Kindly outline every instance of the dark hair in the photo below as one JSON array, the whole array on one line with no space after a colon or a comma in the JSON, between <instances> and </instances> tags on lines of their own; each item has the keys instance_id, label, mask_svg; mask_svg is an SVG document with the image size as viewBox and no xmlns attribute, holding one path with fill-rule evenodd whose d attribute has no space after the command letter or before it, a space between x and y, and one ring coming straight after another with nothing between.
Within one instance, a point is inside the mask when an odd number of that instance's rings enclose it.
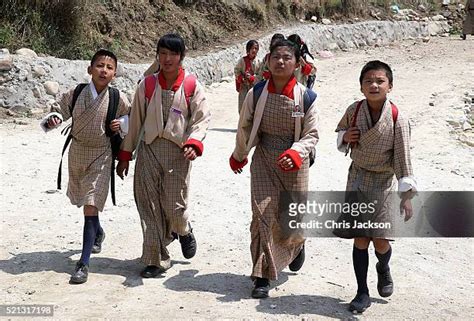
<instances>
[{"instance_id":1,"label":"dark hair","mask_svg":"<svg viewBox=\"0 0 474 321\"><path fill-rule=\"evenodd\" d=\"M306 59L306 55L308 55L312 58L314 59L313 55L309 52L309 49L307 45L306 45L298 34L293 34L287 37L288 40L293 42L294 43L299 47L301 56L305 59Z\"/></svg>"},{"instance_id":2,"label":"dark hair","mask_svg":"<svg viewBox=\"0 0 474 321\"><path fill-rule=\"evenodd\" d=\"M285 38L283 34L279 33L274 33L270 41L270 49L274 43L279 40L284 40Z\"/></svg>"},{"instance_id":3,"label":"dark hair","mask_svg":"<svg viewBox=\"0 0 474 321\"><path fill-rule=\"evenodd\" d=\"M183 60L185 56L185 52L186 50L184 40L180 35L172 33L170 33L165 35L160 38L157 44L157 49L156 51L158 55L158 53L160 48L165 48L172 51L180 54L180 59Z\"/></svg>"},{"instance_id":4,"label":"dark hair","mask_svg":"<svg viewBox=\"0 0 474 321\"><path fill-rule=\"evenodd\" d=\"M254 45L257 45L257 47L259 46L258 42L255 40L249 40L246 45L246 52L249 52Z\"/></svg>"},{"instance_id":5,"label":"dark hair","mask_svg":"<svg viewBox=\"0 0 474 321\"><path fill-rule=\"evenodd\" d=\"M289 36L288 35L287 39L293 42L299 46L301 45L302 41L301 42L301 37L297 34L293 34Z\"/></svg>"},{"instance_id":6,"label":"dark hair","mask_svg":"<svg viewBox=\"0 0 474 321\"><path fill-rule=\"evenodd\" d=\"M300 51L297 45L294 43L286 39L282 39L275 41L272 45L270 49L270 55L279 47L288 47L290 50L294 55L296 59L296 62L299 62L301 54L300 55Z\"/></svg>"},{"instance_id":7,"label":"dark hair","mask_svg":"<svg viewBox=\"0 0 474 321\"><path fill-rule=\"evenodd\" d=\"M375 61L369 61L363 68L360 75L359 80L359 81L362 86L362 82L364 77L367 72L374 70L384 70L389 81L389 84L392 85L393 83L393 75L392 70L389 65L385 63L378 60L373 60Z\"/></svg>"},{"instance_id":8,"label":"dark hair","mask_svg":"<svg viewBox=\"0 0 474 321\"><path fill-rule=\"evenodd\" d=\"M96 61L99 57L103 57L103 56L112 58L114 60L116 68L117 66L117 59L116 55L112 52L108 50L104 49L99 49L93 56L91 59L90 65L92 66Z\"/></svg>"}]
</instances>

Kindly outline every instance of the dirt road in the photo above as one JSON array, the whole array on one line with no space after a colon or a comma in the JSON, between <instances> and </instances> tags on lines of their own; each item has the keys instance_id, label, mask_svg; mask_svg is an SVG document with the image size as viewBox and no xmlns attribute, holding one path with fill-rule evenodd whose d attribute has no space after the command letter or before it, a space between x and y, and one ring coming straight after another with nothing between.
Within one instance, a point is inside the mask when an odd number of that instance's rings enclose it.
<instances>
[{"instance_id":1,"label":"dirt road","mask_svg":"<svg viewBox=\"0 0 474 321\"><path fill-rule=\"evenodd\" d=\"M57 131L46 135L39 128L35 119L4 120L0 126L1 188L0 304L54 304L56 318L134 318L179 319L224 318L228 319L321 318L347 319L352 317L346 306L357 290L351 262L352 242L339 239L309 239L307 243L307 260L299 273L283 272L271 291L271 298L264 300L251 299L249 234L250 210L250 183L248 166L242 175L235 176L228 167L228 158L233 148L237 118L237 96L232 83L213 84L207 91L213 115L212 125L205 143L205 155L193 164L190 213L198 244L198 255L190 261L183 259L178 242L171 245L173 267L160 278L142 280L139 275L142 234L132 192L133 172L123 182L119 181L117 190L118 206L113 208L110 199L100 219L107 234L102 253L92 257L89 281L81 286L68 285L68 280L80 255L83 220L81 210L70 205L64 191L53 194L60 153L64 139ZM462 116L465 93L474 93L474 40L461 41L453 38L434 38L428 43L412 40L388 47L337 53L334 58L319 61L317 87L321 125L316 164L311 169L310 190L344 190L349 159L336 150L334 129L345 109L353 100L361 98L358 83L359 71L367 60L378 59L388 62L394 68L394 89L391 96L401 111L412 119L412 154L415 172L421 190L473 190L473 148L459 142L446 120ZM396 239L393 245L392 273L395 284L395 295L386 299L378 297L376 287L375 255L370 249L369 285L374 305L363 315L363 319L466 319L474 316L473 272L474 244L473 239Z\"/></svg>"}]
</instances>

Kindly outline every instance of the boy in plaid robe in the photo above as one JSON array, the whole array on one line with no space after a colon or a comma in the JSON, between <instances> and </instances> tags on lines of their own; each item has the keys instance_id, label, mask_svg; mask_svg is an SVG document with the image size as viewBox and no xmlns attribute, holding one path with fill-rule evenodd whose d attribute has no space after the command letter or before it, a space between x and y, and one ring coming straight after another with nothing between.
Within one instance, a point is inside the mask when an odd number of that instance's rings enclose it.
<instances>
[{"instance_id":1,"label":"boy in plaid robe","mask_svg":"<svg viewBox=\"0 0 474 321\"><path fill-rule=\"evenodd\" d=\"M411 164L409 138L410 140L410 129L408 119L398 112L397 107L387 99L387 94L391 91L393 84L393 76L391 68L386 64L380 61L371 61L364 66L359 79L362 92L366 99L352 104L348 108L337 126L338 137L337 144L339 150L346 153L350 150L350 156L353 160L350 167L346 189L348 195L352 193L357 194L357 203L366 200L378 200L377 210L365 219L375 223L390 222L392 218L390 192L396 190L395 176L398 180L398 190L402 196L400 207L402 213L407 221L413 213L410 199L416 191L416 185ZM367 281L368 259L368 247L371 240L374 244L375 252L379 262L377 263L378 281L377 287L379 294L383 297L389 297L393 292L393 283L390 273L389 262L392 251L388 238L388 230L370 229L356 229L352 227L341 231L334 231L337 236L354 239L353 256L353 264L358 286L357 295L351 302L349 309L361 313L371 305Z\"/></svg>"},{"instance_id":2,"label":"boy in plaid robe","mask_svg":"<svg viewBox=\"0 0 474 321\"><path fill-rule=\"evenodd\" d=\"M80 93L72 110L72 102L75 89L66 92L45 118L42 124L43 128L48 131L59 126L64 121L72 117L73 123L71 130L72 142L69 150L68 159L69 178L67 194L72 204L83 208L85 220L83 234L83 240L82 255L76 266L75 273L71 276L70 283L77 284L84 283L88 280L89 261L91 253L100 253L105 234L100 224L98 214L103 210L108 193L108 184L110 180L112 161L112 153L110 139L106 134L106 125L118 136L121 129L125 132L130 107L126 96L121 93L115 118L110 124L106 124L106 120L109 103L109 83L116 77L117 59L113 53L107 50L101 49L95 53L88 68L88 72L91 76L92 80Z\"/></svg>"}]
</instances>

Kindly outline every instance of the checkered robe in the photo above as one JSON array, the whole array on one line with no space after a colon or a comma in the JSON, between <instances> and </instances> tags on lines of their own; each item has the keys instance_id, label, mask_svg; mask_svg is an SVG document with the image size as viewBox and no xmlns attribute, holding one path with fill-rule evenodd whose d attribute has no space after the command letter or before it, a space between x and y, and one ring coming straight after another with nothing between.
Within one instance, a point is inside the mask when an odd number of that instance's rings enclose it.
<instances>
[{"instance_id":1,"label":"checkered robe","mask_svg":"<svg viewBox=\"0 0 474 321\"><path fill-rule=\"evenodd\" d=\"M264 75L264 74L268 74L270 73L269 69L269 65L268 60L270 56L270 55L268 52L260 62L258 65L257 71L256 72L256 76L257 76L259 80L263 80L265 78Z\"/></svg>"},{"instance_id":2,"label":"checkered robe","mask_svg":"<svg viewBox=\"0 0 474 321\"><path fill-rule=\"evenodd\" d=\"M308 65L309 63L312 67L310 75L306 75L302 72L301 67L296 68L294 74L298 82L304 84L306 87L309 77L309 76L313 76L316 75L315 61L314 60L311 56L307 55L306 54L305 58L301 57L301 60L304 60Z\"/></svg>"},{"instance_id":3,"label":"checkered robe","mask_svg":"<svg viewBox=\"0 0 474 321\"><path fill-rule=\"evenodd\" d=\"M465 9L466 11L466 17L463 24L463 34L470 35L468 34L474 35L474 0L467 0Z\"/></svg>"},{"instance_id":4,"label":"checkered robe","mask_svg":"<svg viewBox=\"0 0 474 321\"><path fill-rule=\"evenodd\" d=\"M351 150L350 156L353 160L350 166L346 188L346 202L361 202L377 200L377 207L375 213L362 215L352 218L358 221L387 222L393 223L393 215L398 214L393 212L394 204L394 199L392 191L396 191L396 183L394 178L400 179L404 177L413 176L410 154L410 128L408 120L399 111L396 123L394 123L390 101L387 100L384 105L379 120L373 125L367 103L365 99L357 116L356 126L361 132L360 140ZM390 237L391 230L372 229L358 230L351 229L335 230L336 235L347 238L360 237L370 237L385 238ZM337 127L336 132L348 129L351 125L357 102L349 106Z\"/></svg>"},{"instance_id":5,"label":"checkered robe","mask_svg":"<svg viewBox=\"0 0 474 321\"><path fill-rule=\"evenodd\" d=\"M249 84L245 81L241 84L238 99L238 109L239 115L246 96L249 90L255 84ZM238 60L238 61L234 69L235 78L236 78L240 75L244 75L245 73L245 62L243 57ZM252 60L251 66L252 66L251 70L251 74L256 76L256 78L255 82L259 81L258 80L256 73L258 68L258 63L257 58L256 58Z\"/></svg>"},{"instance_id":6,"label":"checkered robe","mask_svg":"<svg viewBox=\"0 0 474 321\"><path fill-rule=\"evenodd\" d=\"M307 191L309 175L309 158L305 159L299 171L285 172L277 164L277 159L283 152L291 147L294 141L295 119L291 116L294 109L294 101L286 96L269 93L260 125L259 132L260 141L255 150L250 168L251 174L251 184L252 220L250 228L251 236L251 252L253 264L252 277L267 278L271 280L277 279L279 272L289 265L298 254L304 241L303 237L293 243L284 234L279 226L278 211L280 192L287 191Z\"/></svg>"},{"instance_id":7,"label":"checkered robe","mask_svg":"<svg viewBox=\"0 0 474 321\"><path fill-rule=\"evenodd\" d=\"M150 144L146 144L141 140L137 155L134 180L134 194L137 207L140 216L143 234L143 250L141 259L144 264L158 266L164 269L170 268L170 257L167 247L173 240L171 233L175 232L181 235L188 234L188 215L187 211L189 182L191 166L191 162L184 158L182 148L176 144L166 139L158 137ZM162 94L163 119L167 121L173 101L175 92L163 89Z\"/></svg>"},{"instance_id":8,"label":"checkered robe","mask_svg":"<svg viewBox=\"0 0 474 321\"><path fill-rule=\"evenodd\" d=\"M67 195L73 205L81 206L88 205L96 207L99 211L103 211L109 189L108 185L110 180L112 160L112 154L110 142L110 138L106 136L106 119L109 101L109 93L108 88L104 89L94 101L89 85L80 92L72 114L73 124L71 133L73 137L69 150L68 158L69 178ZM51 111L60 113L65 121L71 117L70 111L74 89L73 88L61 97L57 105L53 106ZM130 105L126 96L121 93L116 118L129 114Z\"/></svg>"}]
</instances>

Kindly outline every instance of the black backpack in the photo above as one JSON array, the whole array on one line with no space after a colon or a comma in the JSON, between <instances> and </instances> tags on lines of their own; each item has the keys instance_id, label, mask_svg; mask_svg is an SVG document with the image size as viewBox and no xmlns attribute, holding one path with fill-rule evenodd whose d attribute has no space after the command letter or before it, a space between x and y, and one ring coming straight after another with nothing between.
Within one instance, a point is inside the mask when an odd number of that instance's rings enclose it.
<instances>
[{"instance_id":1,"label":"black backpack","mask_svg":"<svg viewBox=\"0 0 474 321\"><path fill-rule=\"evenodd\" d=\"M304 93L303 98L304 113L306 113L317 97L317 95L314 91L307 87ZM257 102L260 97L266 82L266 81L263 80L256 84L253 88L253 100L254 110L255 110ZM309 154L310 167L314 164L316 155L316 147L312 148Z\"/></svg>"},{"instance_id":2,"label":"black backpack","mask_svg":"<svg viewBox=\"0 0 474 321\"><path fill-rule=\"evenodd\" d=\"M119 134L112 132L109 127L112 120L114 120L119 105L120 95L119 91L115 88L109 87L109 101L105 125L106 134L110 139L112 151L111 181L111 192L113 205L116 205L115 194L115 179L114 175L115 169L115 161L119 152L122 139ZM72 113L79 95L88 84L84 83L81 83L74 89L71 106L70 105L71 124L64 128L60 134L67 135L67 137L62 150L61 159L59 166L57 180L57 189L61 190L62 164L62 159L65 152L73 137L71 133L73 124L73 120Z\"/></svg>"}]
</instances>

